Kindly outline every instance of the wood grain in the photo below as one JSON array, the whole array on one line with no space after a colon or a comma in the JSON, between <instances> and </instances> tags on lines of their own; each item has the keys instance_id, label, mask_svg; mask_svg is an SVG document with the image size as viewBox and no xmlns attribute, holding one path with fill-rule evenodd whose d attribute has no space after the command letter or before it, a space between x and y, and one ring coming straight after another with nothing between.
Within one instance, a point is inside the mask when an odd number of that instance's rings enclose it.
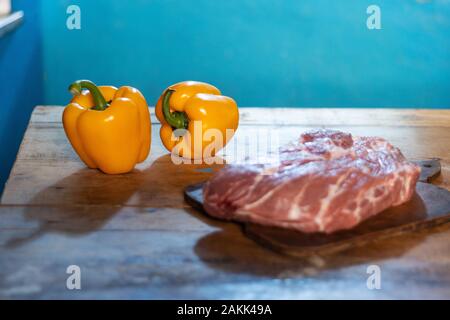
<instances>
[{"instance_id":1,"label":"wood grain","mask_svg":"<svg viewBox=\"0 0 450 320\"><path fill-rule=\"evenodd\" d=\"M60 123L62 107L38 107L33 114L1 201L0 212L0 298L65 298L69 299L88 298L259 298L263 299L360 298L366 299L397 298L450 298L450 228L442 227L381 241L335 255L319 256L294 260L268 251L245 237L238 226L206 218L184 203L182 191L187 185L207 179L223 165L174 165L158 139L159 124L153 123L152 155L131 174L116 176L107 176L84 167L68 144ZM442 175L433 182L450 190L450 110L374 109L281 109L243 108L240 127L236 139L239 143L222 155L227 163L240 162L265 151L250 149L255 132L267 132L282 143L294 139L305 129L317 127L327 127L346 130L355 134L383 136L399 147L410 158L441 158ZM66 269L69 264L78 264L82 271L82 291L68 291L65 287ZM382 290L370 290L366 288L367 267L373 264L380 266L382 273Z\"/></svg>"}]
</instances>

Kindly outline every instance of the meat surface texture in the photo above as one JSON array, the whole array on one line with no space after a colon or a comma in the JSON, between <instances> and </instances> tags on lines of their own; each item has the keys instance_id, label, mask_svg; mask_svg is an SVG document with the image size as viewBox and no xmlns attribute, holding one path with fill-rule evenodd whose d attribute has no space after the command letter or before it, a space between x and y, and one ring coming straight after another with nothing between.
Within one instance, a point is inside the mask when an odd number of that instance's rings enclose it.
<instances>
[{"instance_id":1,"label":"meat surface texture","mask_svg":"<svg viewBox=\"0 0 450 320\"><path fill-rule=\"evenodd\" d=\"M397 206L410 200L415 191L415 186L420 174L420 167L406 160L401 151L382 138L374 137L354 137L350 134L328 130L319 130L305 133L295 142L281 148L276 163L231 165L224 168L205 184L203 189L204 207L208 214L221 219L247 222L292 229L307 233L329 233L352 228L367 219L392 206Z\"/></svg>"}]
</instances>

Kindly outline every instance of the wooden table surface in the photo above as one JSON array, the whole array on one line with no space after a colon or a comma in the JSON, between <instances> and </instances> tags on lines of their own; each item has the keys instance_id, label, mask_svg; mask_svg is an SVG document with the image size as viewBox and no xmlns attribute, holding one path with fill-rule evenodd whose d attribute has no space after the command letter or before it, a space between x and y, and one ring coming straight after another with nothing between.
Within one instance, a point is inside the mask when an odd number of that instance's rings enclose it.
<instances>
[{"instance_id":1,"label":"wooden table surface","mask_svg":"<svg viewBox=\"0 0 450 320\"><path fill-rule=\"evenodd\" d=\"M446 226L390 239L330 256L313 256L303 259L293 259L271 252L246 238L238 225L210 219L190 208L183 200L182 190L185 186L208 179L222 165L174 165L159 139L159 124L153 123L152 155L131 174L108 176L84 167L67 141L61 123L62 107L37 107L33 114L13 169L1 199L0 212L0 298L53 298L76 299L84 298L105 299L109 298L160 299L320 299L329 298L390 299L450 298L450 227ZM243 108L240 127L235 138L238 143L223 156L227 163L239 162L251 152L255 140L250 137L269 135L283 143L296 138L304 130L321 127L340 129L359 135L376 135L384 137L400 148L410 159L436 157L442 158L442 175L434 182L450 190L450 110L350 109L279 109ZM78 265L81 269L81 290L67 290L66 284L68 265ZM381 271L381 289L370 290L367 286L369 265L378 265Z\"/></svg>"}]
</instances>

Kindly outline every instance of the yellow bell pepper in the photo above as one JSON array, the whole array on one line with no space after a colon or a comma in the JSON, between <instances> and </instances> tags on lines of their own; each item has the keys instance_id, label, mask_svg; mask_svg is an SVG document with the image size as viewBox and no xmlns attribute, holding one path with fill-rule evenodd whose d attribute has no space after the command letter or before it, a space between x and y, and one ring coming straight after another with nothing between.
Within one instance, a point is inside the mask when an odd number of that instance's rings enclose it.
<instances>
[{"instance_id":1,"label":"yellow bell pepper","mask_svg":"<svg viewBox=\"0 0 450 320\"><path fill-rule=\"evenodd\" d=\"M221 95L220 90L210 84L193 81L185 81L173 85L166 89L158 100L155 110L156 115L161 124L160 135L163 143L167 150L179 156L194 159L199 159L213 156L228 143L233 136L238 127L239 121L239 114L237 104L232 98Z\"/></svg>"},{"instance_id":2,"label":"yellow bell pepper","mask_svg":"<svg viewBox=\"0 0 450 320\"><path fill-rule=\"evenodd\" d=\"M90 168L97 168L108 174L119 174L131 171L137 163L143 162L150 152L151 128L150 116L146 100L140 91L127 85L118 89L112 86L97 86L92 82L85 80L80 80L72 84L69 89L74 96L63 112L63 125L67 136L72 146L83 162Z\"/></svg>"}]
</instances>

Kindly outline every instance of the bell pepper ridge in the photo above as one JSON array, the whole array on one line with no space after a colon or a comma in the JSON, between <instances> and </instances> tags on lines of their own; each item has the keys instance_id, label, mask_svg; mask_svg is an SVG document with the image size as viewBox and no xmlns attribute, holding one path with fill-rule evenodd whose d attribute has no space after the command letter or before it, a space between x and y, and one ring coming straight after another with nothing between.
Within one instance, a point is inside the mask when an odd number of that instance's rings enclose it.
<instances>
[{"instance_id":1,"label":"bell pepper ridge","mask_svg":"<svg viewBox=\"0 0 450 320\"><path fill-rule=\"evenodd\" d=\"M187 129L188 127L189 122L188 118L184 112L176 112L178 111L172 112L170 110L170 98L175 91L176 90L169 89L164 93L163 102L163 114L165 119L169 125L176 129Z\"/></svg>"},{"instance_id":2,"label":"bell pepper ridge","mask_svg":"<svg viewBox=\"0 0 450 320\"><path fill-rule=\"evenodd\" d=\"M69 90L72 94L76 96L81 94L83 89L85 89L89 90L91 94L94 101L95 105L92 109L93 110L102 111L106 109L109 105L106 101L104 97L99 89L92 81L86 80L79 80L69 85Z\"/></svg>"}]
</instances>

